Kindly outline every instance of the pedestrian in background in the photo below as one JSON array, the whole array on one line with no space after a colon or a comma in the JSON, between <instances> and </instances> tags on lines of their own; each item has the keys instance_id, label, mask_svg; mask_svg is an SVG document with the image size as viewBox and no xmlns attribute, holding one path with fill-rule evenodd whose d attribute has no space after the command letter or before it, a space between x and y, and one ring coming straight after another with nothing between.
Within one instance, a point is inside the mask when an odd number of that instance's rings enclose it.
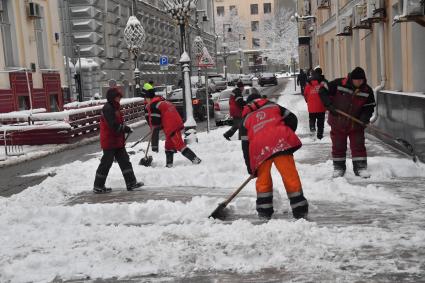
<instances>
[{"instance_id":1,"label":"pedestrian in background","mask_svg":"<svg viewBox=\"0 0 425 283\"><path fill-rule=\"evenodd\" d=\"M322 82L326 82L322 73L322 68L318 67L312 71L312 75L310 79L306 85L304 93L304 97L308 107L309 117L309 124L310 132L313 137L316 136L316 124L317 126L317 137L319 140L323 138L325 117L326 109L323 104L320 98L319 94L319 90Z\"/></svg>"},{"instance_id":2,"label":"pedestrian in background","mask_svg":"<svg viewBox=\"0 0 425 283\"><path fill-rule=\"evenodd\" d=\"M298 84L301 88L301 94L304 95L304 92L306 84L308 79L307 74L303 71L305 70L301 69L300 72L297 77L297 86Z\"/></svg>"},{"instance_id":3,"label":"pedestrian in background","mask_svg":"<svg viewBox=\"0 0 425 283\"><path fill-rule=\"evenodd\" d=\"M222 135L228 140L232 139L231 138L235 133L235 132L239 130L240 124L242 118L242 114L243 108L246 104L243 98L244 84L240 81L238 81L236 86L233 90L230 97L229 102L230 116L232 117L232 121L233 123L230 129ZM239 134L239 140L240 138L240 132Z\"/></svg>"}]
</instances>

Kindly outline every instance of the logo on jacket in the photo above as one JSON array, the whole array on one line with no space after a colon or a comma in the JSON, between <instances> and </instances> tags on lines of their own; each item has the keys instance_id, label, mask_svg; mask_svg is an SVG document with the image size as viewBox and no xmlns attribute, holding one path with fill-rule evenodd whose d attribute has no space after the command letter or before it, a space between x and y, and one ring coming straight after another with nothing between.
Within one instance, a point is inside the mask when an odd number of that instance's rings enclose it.
<instances>
[{"instance_id":1,"label":"logo on jacket","mask_svg":"<svg viewBox=\"0 0 425 283\"><path fill-rule=\"evenodd\" d=\"M256 116L257 120L260 121L264 120L266 117L266 113L262 111L261 111L257 113Z\"/></svg>"}]
</instances>

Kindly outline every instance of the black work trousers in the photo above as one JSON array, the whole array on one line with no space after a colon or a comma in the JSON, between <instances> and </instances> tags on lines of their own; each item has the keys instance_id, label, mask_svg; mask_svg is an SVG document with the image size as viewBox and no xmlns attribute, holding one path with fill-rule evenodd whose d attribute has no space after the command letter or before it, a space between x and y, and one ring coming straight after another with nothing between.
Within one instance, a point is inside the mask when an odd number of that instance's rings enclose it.
<instances>
[{"instance_id":1,"label":"black work trousers","mask_svg":"<svg viewBox=\"0 0 425 283\"><path fill-rule=\"evenodd\" d=\"M231 127L228 131L226 131L224 135L230 138L235 134L235 132L239 130L240 125L242 121L242 118L233 118L233 123ZM239 140L240 138L240 132L239 134Z\"/></svg>"},{"instance_id":2,"label":"black work trousers","mask_svg":"<svg viewBox=\"0 0 425 283\"><path fill-rule=\"evenodd\" d=\"M316 113L309 113L309 125L311 133L316 131L316 124L317 126L317 137L318 139L322 139L323 137L324 128L325 116L325 112L320 112Z\"/></svg>"},{"instance_id":3,"label":"black work trousers","mask_svg":"<svg viewBox=\"0 0 425 283\"><path fill-rule=\"evenodd\" d=\"M131 162L130 162L128 154L125 148L103 150L103 155L100 163L96 172L96 175L94 183L94 188L98 188L101 189L105 187L106 179L108 175L110 169L113 163L114 159L117 161L121 170L127 187L133 185L137 182L136 179Z\"/></svg>"}]
</instances>

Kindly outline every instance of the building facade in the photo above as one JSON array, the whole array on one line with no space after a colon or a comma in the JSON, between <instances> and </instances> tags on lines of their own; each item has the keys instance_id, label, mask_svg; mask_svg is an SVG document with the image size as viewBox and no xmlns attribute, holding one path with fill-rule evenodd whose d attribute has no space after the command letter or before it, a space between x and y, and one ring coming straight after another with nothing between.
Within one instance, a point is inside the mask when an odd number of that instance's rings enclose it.
<instances>
[{"instance_id":1,"label":"building facade","mask_svg":"<svg viewBox=\"0 0 425 283\"><path fill-rule=\"evenodd\" d=\"M64 38L64 53L78 70L78 55L75 49L76 45L80 45L80 55L85 62L92 62L92 64L83 64L82 71L84 100L90 99L97 93L104 95L109 86L108 82L112 79L116 81L119 87L123 88L126 97L133 96L134 76L134 58L130 55L124 40L124 30L128 19L134 12L144 28L146 35L146 40L142 48L138 61L142 81L154 80L156 84L176 84L179 76L180 42L179 28L172 22L170 17L165 12L162 1L154 0L139 1L125 0L63 0L60 7ZM214 51L214 35L208 32L211 30L206 23L205 30L201 31L203 38L210 50ZM158 59L162 56L167 56L169 60L169 70L161 70ZM198 8L208 9L207 0L198 2ZM194 22L189 34L194 34ZM71 84L73 84L72 75L68 74ZM190 36L188 36L188 46L190 46Z\"/></svg>"},{"instance_id":2,"label":"building facade","mask_svg":"<svg viewBox=\"0 0 425 283\"><path fill-rule=\"evenodd\" d=\"M282 9L291 10L295 10L295 1L289 0L261 0L249 1L227 0L214 0L214 10L216 26L216 32L218 37L217 48L220 55L220 64L222 69L226 59L228 73L239 73L256 72L281 68L281 66L274 68L274 66L267 63L267 56L263 56L264 51L270 48L268 43L266 23L272 21Z\"/></svg>"},{"instance_id":3,"label":"building facade","mask_svg":"<svg viewBox=\"0 0 425 283\"><path fill-rule=\"evenodd\" d=\"M419 155L425 158L425 86L424 74L425 70L425 29L424 2L412 0L332 0L300 1L298 3L298 13L303 16L314 16L315 20L307 31L311 38L312 62L320 65L328 79L346 76L354 67L359 66L365 70L369 84L374 88L378 106L372 121L382 129L395 136L404 138L413 144ZM301 38L304 34L303 29L299 29ZM310 12L304 8L310 6ZM309 66L304 62L304 67Z\"/></svg>"},{"instance_id":4,"label":"building facade","mask_svg":"<svg viewBox=\"0 0 425 283\"><path fill-rule=\"evenodd\" d=\"M0 0L0 7L1 28L0 47L0 113L13 111L40 108L44 108L48 111L57 111L63 109L63 100L62 87L65 72L60 40L60 31L57 1L51 0L17 1L11 0Z\"/></svg>"}]
</instances>

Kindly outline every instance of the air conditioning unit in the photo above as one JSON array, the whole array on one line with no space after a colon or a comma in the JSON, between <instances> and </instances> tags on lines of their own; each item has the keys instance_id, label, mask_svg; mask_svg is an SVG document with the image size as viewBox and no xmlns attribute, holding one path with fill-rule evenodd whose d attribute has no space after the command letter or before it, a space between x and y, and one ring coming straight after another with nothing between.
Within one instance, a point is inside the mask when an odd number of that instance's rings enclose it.
<instances>
[{"instance_id":1,"label":"air conditioning unit","mask_svg":"<svg viewBox=\"0 0 425 283\"><path fill-rule=\"evenodd\" d=\"M351 36L352 34L351 21L351 17L349 16L343 16L339 17L339 22L337 28L337 36Z\"/></svg>"},{"instance_id":2,"label":"air conditioning unit","mask_svg":"<svg viewBox=\"0 0 425 283\"><path fill-rule=\"evenodd\" d=\"M41 17L41 10L40 5L36 3L30 2L28 8L28 17L32 17L39 18Z\"/></svg>"},{"instance_id":3,"label":"air conditioning unit","mask_svg":"<svg viewBox=\"0 0 425 283\"><path fill-rule=\"evenodd\" d=\"M370 23L366 22L362 22L361 20L367 17L367 5L363 4L359 5L355 5L353 8L353 12L352 14L353 16L352 20L353 26L352 24L352 29L370 29L371 27Z\"/></svg>"},{"instance_id":4,"label":"air conditioning unit","mask_svg":"<svg viewBox=\"0 0 425 283\"><path fill-rule=\"evenodd\" d=\"M424 7L425 5L423 0L403 0L403 12L402 17L413 16L424 16Z\"/></svg>"},{"instance_id":5,"label":"air conditioning unit","mask_svg":"<svg viewBox=\"0 0 425 283\"><path fill-rule=\"evenodd\" d=\"M363 22L368 22L372 23L375 22L379 22L385 20L385 9L384 5L383 0L367 0L366 7L366 17L360 20Z\"/></svg>"},{"instance_id":6,"label":"air conditioning unit","mask_svg":"<svg viewBox=\"0 0 425 283\"><path fill-rule=\"evenodd\" d=\"M320 9L329 9L331 8L330 4L330 0L317 0L317 8Z\"/></svg>"}]
</instances>

